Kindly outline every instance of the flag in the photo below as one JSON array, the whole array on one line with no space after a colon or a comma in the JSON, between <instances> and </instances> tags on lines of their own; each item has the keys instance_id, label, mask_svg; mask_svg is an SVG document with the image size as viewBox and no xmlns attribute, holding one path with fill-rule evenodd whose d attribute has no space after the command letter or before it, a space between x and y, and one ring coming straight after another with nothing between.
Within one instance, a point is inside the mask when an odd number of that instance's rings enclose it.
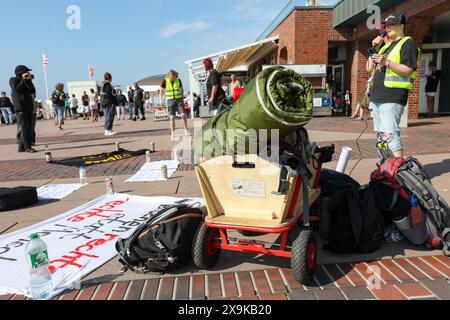
<instances>
[{"instance_id":1,"label":"flag","mask_svg":"<svg viewBox=\"0 0 450 320\"><path fill-rule=\"evenodd\" d=\"M94 68L93 67L89 65L89 76L92 77L94 76Z\"/></svg>"},{"instance_id":2,"label":"flag","mask_svg":"<svg viewBox=\"0 0 450 320\"><path fill-rule=\"evenodd\" d=\"M43 52L42 57L43 61L43 65L46 66L48 65L48 57L45 52Z\"/></svg>"}]
</instances>

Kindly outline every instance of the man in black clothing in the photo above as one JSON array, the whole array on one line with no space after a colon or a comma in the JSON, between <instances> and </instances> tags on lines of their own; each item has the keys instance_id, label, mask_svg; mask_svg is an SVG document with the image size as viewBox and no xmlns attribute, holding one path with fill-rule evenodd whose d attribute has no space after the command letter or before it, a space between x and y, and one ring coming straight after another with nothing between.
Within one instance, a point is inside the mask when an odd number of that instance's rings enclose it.
<instances>
[{"instance_id":1,"label":"man in black clothing","mask_svg":"<svg viewBox=\"0 0 450 320\"><path fill-rule=\"evenodd\" d=\"M113 86L111 85L112 79L112 75L108 72L104 74L104 81L101 92L101 105L104 111L105 119L105 136L113 136L117 134L117 133L113 131L113 125L115 117L116 103L117 105L115 92Z\"/></svg>"},{"instance_id":2,"label":"man in black clothing","mask_svg":"<svg viewBox=\"0 0 450 320\"><path fill-rule=\"evenodd\" d=\"M13 113L13 109L14 107L10 99L6 96L6 92L2 92L1 94L0 101L0 108L6 125L13 124L14 118Z\"/></svg>"},{"instance_id":3,"label":"man in black clothing","mask_svg":"<svg viewBox=\"0 0 450 320\"><path fill-rule=\"evenodd\" d=\"M132 120L135 121L139 118L139 111L141 112L142 116L141 121L147 120L146 119L145 115L144 102L144 90L139 87L138 83L135 83L134 86L135 90L134 91L134 116Z\"/></svg>"},{"instance_id":4,"label":"man in black clothing","mask_svg":"<svg viewBox=\"0 0 450 320\"><path fill-rule=\"evenodd\" d=\"M426 76L427 80L425 90L427 98L428 109L429 113L429 117L432 118L434 114L435 97L438 89L439 82L441 78L441 71L436 69L436 65L433 61L429 63L430 74Z\"/></svg>"},{"instance_id":5,"label":"man in black clothing","mask_svg":"<svg viewBox=\"0 0 450 320\"><path fill-rule=\"evenodd\" d=\"M32 148L31 134L32 136L32 119L34 107L34 98L36 91L33 82L34 76L30 73L31 69L22 65L18 65L15 70L15 77L10 78L10 85L12 92L17 122L17 134L18 152L28 152L33 153L37 151Z\"/></svg>"},{"instance_id":6,"label":"man in black clothing","mask_svg":"<svg viewBox=\"0 0 450 320\"><path fill-rule=\"evenodd\" d=\"M209 74L208 79L206 84L208 97L209 97L208 103L210 112L216 112L221 103L225 100L226 94L222 87L222 76L218 71L214 69L213 61L209 58L204 60L205 69Z\"/></svg>"},{"instance_id":7,"label":"man in black clothing","mask_svg":"<svg viewBox=\"0 0 450 320\"><path fill-rule=\"evenodd\" d=\"M404 31L406 21L406 17L401 13L392 13L385 21L386 30L389 41L383 46L386 38L379 36L373 40L373 47L375 47L378 53L371 56L368 61L367 66L367 71L373 75L373 86L370 94L371 98L369 109L371 110L374 121L374 131L377 133L379 141L387 141L390 150L397 157L403 157L403 147L401 141L400 128L400 124L403 113L408 100L409 91L412 90L418 64L419 50L411 37L405 36Z\"/></svg>"}]
</instances>

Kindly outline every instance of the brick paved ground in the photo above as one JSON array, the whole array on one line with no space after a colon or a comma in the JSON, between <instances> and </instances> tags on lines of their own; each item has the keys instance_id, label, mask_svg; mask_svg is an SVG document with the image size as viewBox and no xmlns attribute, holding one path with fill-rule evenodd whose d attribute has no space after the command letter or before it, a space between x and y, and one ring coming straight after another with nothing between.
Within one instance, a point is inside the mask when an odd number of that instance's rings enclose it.
<instances>
[{"instance_id":1,"label":"brick paved ground","mask_svg":"<svg viewBox=\"0 0 450 320\"><path fill-rule=\"evenodd\" d=\"M199 274L188 276L176 277L166 276L159 279L142 279L110 283L83 284L81 289L70 291L52 300L215 300L219 299L224 300L450 300L450 259L443 256L431 256L427 257L388 260L351 264L331 264L318 266L314 278L314 283L306 287L296 282L290 269L271 269L210 274ZM379 271L379 287L369 287L371 274L367 272L369 267ZM17 295L0 296L0 300L23 300L27 298Z\"/></svg>"},{"instance_id":2,"label":"brick paved ground","mask_svg":"<svg viewBox=\"0 0 450 320\"><path fill-rule=\"evenodd\" d=\"M450 117L444 118L434 118L432 122L421 120L412 121L410 127L401 131L404 137L403 141L407 155L426 155L450 153ZM78 178L78 169L59 165L48 164L43 160L29 160L0 161L0 182L31 180L39 180L51 177L58 178ZM357 122L344 118L321 118L313 120L307 127L308 130L331 132L342 132L361 133L365 127L364 122ZM144 163L146 157L138 157L130 159L96 166L88 169L88 176L121 175L134 174ZM374 139L363 139L359 141L360 153L355 140L334 141L330 135L330 141L321 141L321 145L336 144L335 161L339 159L340 152L344 146L351 147L354 151L351 158L352 160L377 158ZM103 134L88 134L86 135L75 135L39 138L37 143L41 145L48 143L70 143L105 139ZM162 129L120 133L120 137L146 137L156 135L168 135L170 130ZM169 159L170 153L166 151L159 151L154 156L155 160ZM0 139L0 146L6 144L13 144L16 140L10 139ZM366 133L371 133L373 123L369 120ZM193 166L183 166L180 170L192 170Z\"/></svg>"}]
</instances>

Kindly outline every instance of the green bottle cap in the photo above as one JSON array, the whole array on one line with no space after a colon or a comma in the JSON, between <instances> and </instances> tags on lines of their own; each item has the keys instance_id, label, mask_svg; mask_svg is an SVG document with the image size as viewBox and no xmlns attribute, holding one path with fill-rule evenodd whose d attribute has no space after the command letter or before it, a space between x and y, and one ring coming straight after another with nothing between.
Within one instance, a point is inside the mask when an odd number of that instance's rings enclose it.
<instances>
[{"instance_id":1,"label":"green bottle cap","mask_svg":"<svg viewBox=\"0 0 450 320\"><path fill-rule=\"evenodd\" d=\"M39 235L37 233L33 233L35 234L32 234L29 236L30 240L37 239L39 238Z\"/></svg>"}]
</instances>

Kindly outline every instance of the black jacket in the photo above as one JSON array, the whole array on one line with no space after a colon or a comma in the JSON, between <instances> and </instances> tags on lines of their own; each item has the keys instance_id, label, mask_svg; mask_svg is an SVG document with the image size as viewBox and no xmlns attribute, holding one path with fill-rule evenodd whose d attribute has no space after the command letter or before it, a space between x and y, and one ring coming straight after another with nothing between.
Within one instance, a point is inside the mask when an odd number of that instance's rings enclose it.
<instances>
[{"instance_id":1,"label":"black jacket","mask_svg":"<svg viewBox=\"0 0 450 320\"><path fill-rule=\"evenodd\" d=\"M101 104L103 108L107 108L109 107L116 106L117 104L115 92L110 82L104 82L102 87L101 94Z\"/></svg>"},{"instance_id":2,"label":"black jacket","mask_svg":"<svg viewBox=\"0 0 450 320\"><path fill-rule=\"evenodd\" d=\"M10 86L12 90L12 95L14 102L15 112L26 112L33 113L34 103L32 95L36 94L36 90L31 80L27 80L23 79L18 75L10 79Z\"/></svg>"},{"instance_id":3,"label":"black jacket","mask_svg":"<svg viewBox=\"0 0 450 320\"><path fill-rule=\"evenodd\" d=\"M0 100L0 108L11 108L15 107L13 105L8 97L1 97Z\"/></svg>"}]
</instances>

